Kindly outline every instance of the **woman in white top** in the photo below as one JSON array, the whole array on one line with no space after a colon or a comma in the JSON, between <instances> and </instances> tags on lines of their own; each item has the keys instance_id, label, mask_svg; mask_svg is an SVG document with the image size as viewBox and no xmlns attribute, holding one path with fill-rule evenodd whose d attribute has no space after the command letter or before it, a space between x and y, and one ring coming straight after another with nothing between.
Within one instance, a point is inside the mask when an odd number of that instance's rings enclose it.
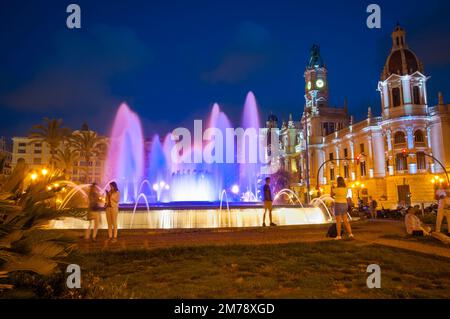
<instances>
[{"instance_id":1,"label":"woman in white top","mask_svg":"<svg viewBox=\"0 0 450 319\"><path fill-rule=\"evenodd\" d=\"M343 177L337 177L337 187L332 189L331 194L334 198L335 202L334 207L334 212L336 220L337 237L334 239L339 240L341 239L341 222L343 221L346 230L350 238L353 238L352 230L347 216L348 208L347 195L348 191Z\"/></svg>"},{"instance_id":2,"label":"woman in white top","mask_svg":"<svg viewBox=\"0 0 450 319\"><path fill-rule=\"evenodd\" d=\"M108 185L110 186L110 190L106 192L106 215L108 227L108 238L116 241L118 236L117 220L119 209L120 193L117 186L116 182L112 182Z\"/></svg>"}]
</instances>

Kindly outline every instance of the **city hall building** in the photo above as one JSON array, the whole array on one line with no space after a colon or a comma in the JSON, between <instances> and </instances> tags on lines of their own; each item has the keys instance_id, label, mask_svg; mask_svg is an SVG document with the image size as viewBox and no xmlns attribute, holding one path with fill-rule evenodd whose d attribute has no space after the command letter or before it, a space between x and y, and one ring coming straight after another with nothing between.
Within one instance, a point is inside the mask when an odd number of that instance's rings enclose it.
<instances>
[{"instance_id":1,"label":"city hall building","mask_svg":"<svg viewBox=\"0 0 450 319\"><path fill-rule=\"evenodd\" d=\"M305 81L305 105L301 121L295 123L290 115L289 121L282 123L280 131L280 165L291 174L293 182L290 187L304 196L307 192L309 175L309 195L316 196L320 193L328 193L339 175L345 178L347 185L353 189L352 194L354 201L360 198L366 201L370 195L386 208L404 204L428 204L434 201L433 183L447 181L443 166L450 170L450 105L444 103L442 94L439 94L438 105L430 107L427 94L427 83L428 77L421 62L407 44L405 30L398 25L392 33L392 48L384 67L378 85L382 111L381 116L376 116L369 107L367 113L367 118L360 122L355 123L352 116L348 114L347 103L340 107L330 106L328 102L328 92L327 69L321 57L318 46L313 46L309 63L304 73ZM267 120L266 127L278 127L276 116L272 115Z\"/></svg>"}]
</instances>

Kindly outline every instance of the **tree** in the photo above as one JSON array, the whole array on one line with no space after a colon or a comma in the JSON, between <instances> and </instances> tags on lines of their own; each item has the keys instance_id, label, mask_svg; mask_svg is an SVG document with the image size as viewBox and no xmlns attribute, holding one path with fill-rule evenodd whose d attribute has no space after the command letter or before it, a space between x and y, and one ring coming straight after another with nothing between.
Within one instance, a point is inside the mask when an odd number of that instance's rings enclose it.
<instances>
[{"instance_id":1,"label":"tree","mask_svg":"<svg viewBox=\"0 0 450 319\"><path fill-rule=\"evenodd\" d=\"M63 143L63 148L58 148L55 159L58 167L62 169L64 173L66 179L70 179L72 170L75 162L79 161L79 153L72 148L70 144L71 143Z\"/></svg>"},{"instance_id":2,"label":"tree","mask_svg":"<svg viewBox=\"0 0 450 319\"><path fill-rule=\"evenodd\" d=\"M29 136L32 139L30 143L42 142L47 143L50 149L51 154L50 161L50 166L53 166L55 162L55 155L58 148L63 141L68 137L70 133L70 129L62 127L62 119L54 119L44 118L44 124L33 125L32 131Z\"/></svg>"},{"instance_id":3,"label":"tree","mask_svg":"<svg viewBox=\"0 0 450 319\"><path fill-rule=\"evenodd\" d=\"M70 144L74 151L78 153L79 157L83 159L85 163L83 168L85 171L85 177L87 183L90 175L90 163L93 157L103 156L104 143L103 140L99 137L96 132L88 130L82 130L80 131L74 132L70 138Z\"/></svg>"},{"instance_id":4,"label":"tree","mask_svg":"<svg viewBox=\"0 0 450 319\"><path fill-rule=\"evenodd\" d=\"M21 271L30 271L45 276L57 271L58 265L74 248L74 234L69 232L64 233L47 230L42 227L52 220L68 216L82 216L86 212L71 209L57 210L52 203L58 190L54 188L49 189L48 185L61 181L62 176L57 173L51 176L45 176L34 182L27 185L29 170L25 163L20 163L0 192L0 278L6 279L10 273ZM0 290L7 288L12 288L11 285L0 284Z\"/></svg>"}]
</instances>

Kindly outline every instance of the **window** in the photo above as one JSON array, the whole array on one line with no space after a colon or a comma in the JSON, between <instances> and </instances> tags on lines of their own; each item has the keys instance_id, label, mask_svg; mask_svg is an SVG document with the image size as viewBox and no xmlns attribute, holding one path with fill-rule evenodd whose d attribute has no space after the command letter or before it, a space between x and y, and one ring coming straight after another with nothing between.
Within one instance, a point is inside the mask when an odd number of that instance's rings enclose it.
<instances>
[{"instance_id":1,"label":"window","mask_svg":"<svg viewBox=\"0 0 450 319\"><path fill-rule=\"evenodd\" d=\"M331 168L330 171L330 180L334 180L335 178L334 168Z\"/></svg>"},{"instance_id":2,"label":"window","mask_svg":"<svg viewBox=\"0 0 450 319\"><path fill-rule=\"evenodd\" d=\"M26 143L19 143L18 146L21 147L26 147Z\"/></svg>"},{"instance_id":3,"label":"window","mask_svg":"<svg viewBox=\"0 0 450 319\"><path fill-rule=\"evenodd\" d=\"M398 87L392 89L392 94L393 106L396 107L400 106L401 105L401 101L400 90Z\"/></svg>"},{"instance_id":4,"label":"window","mask_svg":"<svg viewBox=\"0 0 450 319\"><path fill-rule=\"evenodd\" d=\"M326 136L335 132L335 123L331 122L325 122L324 124L323 122L324 135Z\"/></svg>"},{"instance_id":5,"label":"window","mask_svg":"<svg viewBox=\"0 0 450 319\"><path fill-rule=\"evenodd\" d=\"M413 103L416 104L421 104L420 97L420 90L418 86L413 86Z\"/></svg>"},{"instance_id":6,"label":"window","mask_svg":"<svg viewBox=\"0 0 450 319\"><path fill-rule=\"evenodd\" d=\"M364 162L360 162L360 173L362 177L365 176L366 176L366 163Z\"/></svg>"},{"instance_id":7,"label":"window","mask_svg":"<svg viewBox=\"0 0 450 319\"><path fill-rule=\"evenodd\" d=\"M422 131L421 130L417 130L414 134L414 139L416 143L424 143L424 135Z\"/></svg>"},{"instance_id":8,"label":"window","mask_svg":"<svg viewBox=\"0 0 450 319\"><path fill-rule=\"evenodd\" d=\"M361 143L360 146L360 152L362 155L365 151L365 147L364 143Z\"/></svg>"},{"instance_id":9,"label":"window","mask_svg":"<svg viewBox=\"0 0 450 319\"><path fill-rule=\"evenodd\" d=\"M42 147L42 143L36 143L33 145L37 148L41 148Z\"/></svg>"},{"instance_id":10,"label":"window","mask_svg":"<svg viewBox=\"0 0 450 319\"><path fill-rule=\"evenodd\" d=\"M41 154L42 152L43 151L39 149L35 149L34 152L36 154Z\"/></svg>"},{"instance_id":11,"label":"window","mask_svg":"<svg viewBox=\"0 0 450 319\"><path fill-rule=\"evenodd\" d=\"M329 160L334 160L334 154L333 153L329 153Z\"/></svg>"},{"instance_id":12,"label":"window","mask_svg":"<svg viewBox=\"0 0 450 319\"><path fill-rule=\"evenodd\" d=\"M400 132L396 132L394 136L394 142L395 144L399 144L406 143L405 134L403 132L399 131Z\"/></svg>"},{"instance_id":13,"label":"window","mask_svg":"<svg viewBox=\"0 0 450 319\"><path fill-rule=\"evenodd\" d=\"M389 167L390 165L389 160L386 160L386 172L389 172Z\"/></svg>"},{"instance_id":14,"label":"window","mask_svg":"<svg viewBox=\"0 0 450 319\"><path fill-rule=\"evenodd\" d=\"M407 170L407 157L405 154L401 153L396 155L396 170L398 171L402 171Z\"/></svg>"},{"instance_id":15,"label":"window","mask_svg":"<svg viewBox=\"0 0 450 319\"><path fill-rule=\"evenodd\" d=\"M416 155L417 165L417 169L420 170L426 170L426 161L425 156L423 152L417 152Z\"/></svg>"},{"instance_id":16,"label":"window","mask_svg":"<svg viewBox=\"0 0 450 319\"><path fill-rule=\"evenodd\" d=\"M344 178L347 178L345 179L349 178L349 169L348 165L345 165L344 168Z\"/></svg>"},{"instance_id":17,"label":"window","mask_svg":"<svg viewBox=\"0 0 450 319\"><path fill-rule=\"evenodd\" d=\"M344 157L347 158L348 158L348 150L346 147L344 150Z\"/></svg>"},{"instance_id":18,"label":"window","mask_svg":"<svg viewBox=\"0 0 450 319\"><path fill-rule=\"evenodd\" d=\"M18 153L22 154L26 153L26 150L24 149L20 149L19 148Z\"/></svg>"}]
</instances>

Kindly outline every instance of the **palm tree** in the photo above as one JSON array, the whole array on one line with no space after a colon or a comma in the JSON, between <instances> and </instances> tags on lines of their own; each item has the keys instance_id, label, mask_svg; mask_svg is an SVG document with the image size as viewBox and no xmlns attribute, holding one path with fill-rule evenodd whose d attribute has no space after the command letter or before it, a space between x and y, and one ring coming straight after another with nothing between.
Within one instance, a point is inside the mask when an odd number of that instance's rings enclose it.
<instances>
[{"instance_id":1,"label":"palm tree","mask_svg":"<svg viewBox=\"0 0 450 319\"><path fill-rule=\"evenodd\" d=\"M55 158L56 160L57 166L63 170L66 179L70 179L71 173L73 167L75 162L79 161L79 153L72 148L70 144L71 143L63 143L63 145L62 149L58 148Z\"/></svg>"},{"instance_id":2,"label":"palm tree","mask_svg":"<svg viewBox=\"0 0 450 319\"><path fill-rule=\"evenodd\" d=\"M93 157L102 156L104 143L100 137L98 136L96 132L84 129L80 131L74 132L70 138L70 142L73 149L85 162L85 166L84 166L86 182L88 181L90 174L89 165Z\"/></svg>"},{"instance_id":3,"label":"palm tree","mask_svg":"<svg viewBox=\"0 0 450 319\"><path fill-rule=\"evenodd\" d=\"M6 184L0 192L0 211L2 216L0 223L0 278L6 279L9 273L20 271L30 271L44 275L48 275L56 271L59 263L75 248L73 234L68 232L60 233L42 229L42 226L47 224L51 220L68 216L82 216L84 212L72 209L58 210L51 204L56 194L56 190L48 190L48 185L61 180L62 176L58 175L48 176L27 187L24 183L28 171L26 164L22 163L19 168L16 168ZM11 288L10 284L5 286L0 283L0 291L5 288ZM26 191L17 192L17 189L25 189Z\"/></svg>"},{"instance_id":4,"label":"palm tree","mask_svg":"<svg viewBox=\"0 0 450 319\"><path fill-rule=\"evenodd\" d=\"M32 139L30 143L43 142L47 143L50 149L51 155L50 161L50 165L53 166L55 161L55 157L56 151L62 142L69 136L70 132L69 128L62 127L62 119L54 119L44 118L44 124L33 125L32 131L29 136Z\"/></svg>"}]
</instances>

